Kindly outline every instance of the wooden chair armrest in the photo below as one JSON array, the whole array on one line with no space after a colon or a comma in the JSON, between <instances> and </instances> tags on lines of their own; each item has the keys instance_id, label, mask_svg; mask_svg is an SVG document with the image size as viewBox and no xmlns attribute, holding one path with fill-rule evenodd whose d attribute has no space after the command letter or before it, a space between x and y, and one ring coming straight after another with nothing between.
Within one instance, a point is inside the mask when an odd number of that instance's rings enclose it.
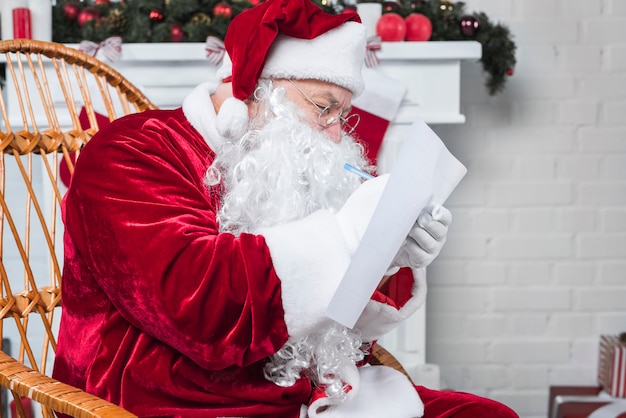
<instances>
[{"instance_id":1,"label":"wooden chair armrest","mask_svg":"<svg viewBox=\"0 0 626 418\"><path fill-rule=\"evenodd\" d=\"M128 418L137 416L116 405L74 387L58 381L26 366L0 350L0 385L20 396L29 398L58 412L67 414L73 417L96 418L113 417Z\"/></svg>"},{"instance_id":2,"label":"wooden chair armrest","mask_svg":"<svg viewBox=\"0 0 626 418\"><path fill-rule=\"evenodd\" d=\"M399 361L388 351L381 345L377 343L375 343L372 349L372 353L368 364L375 365L384 365L395 369L401 372L413 383L412 379Z\"/></svg>"}]
</instances>

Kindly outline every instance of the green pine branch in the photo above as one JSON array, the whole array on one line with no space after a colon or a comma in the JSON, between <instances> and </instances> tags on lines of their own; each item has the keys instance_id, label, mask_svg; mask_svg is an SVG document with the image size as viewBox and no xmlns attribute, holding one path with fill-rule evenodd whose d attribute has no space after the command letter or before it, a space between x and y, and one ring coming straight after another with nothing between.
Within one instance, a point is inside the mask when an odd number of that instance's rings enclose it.
<instances>
[{"instance_id":1,"label":"green pine branch","mask_svg":"<svg viewBox=\"0 0 626 418\"><path fill-rule=\"evenodd\" d=\"M93 5L93 0L57 0L53 10L53 41L63 43L77 43L83 40L100 42L111 36L121 36L124 43L169 42L174 24L182 28L185 42L204 42L209 34L223 39L232 17L251 7L251 3L245 0L130 0ZM482 56L480 61L486 74L486 88L492 96L504 90L507 78L512 72L516 63L515 55L516 47L508 27L491 21L484 12L468 13L464 3L439 0L400 0L393 2L378 0L368 0L382 4L386 12L395 12L405 17L412 13L422 13L430 19L433 29L431 41L477 40L482 46ZM82 28L78 24L78 19L69 19L64 7L73 2L81 9L94 6L100 14L100 19L88 21ZM465 36L461 30L461 20L469 15L478 19L480 26L473 36ZM311 0L328 13L340 13L346 5L345 0L340 0L333 6L326 0ZM225 3L231 10L231 17L213 14L218 3Z\"/></svg>"}]
</instances>

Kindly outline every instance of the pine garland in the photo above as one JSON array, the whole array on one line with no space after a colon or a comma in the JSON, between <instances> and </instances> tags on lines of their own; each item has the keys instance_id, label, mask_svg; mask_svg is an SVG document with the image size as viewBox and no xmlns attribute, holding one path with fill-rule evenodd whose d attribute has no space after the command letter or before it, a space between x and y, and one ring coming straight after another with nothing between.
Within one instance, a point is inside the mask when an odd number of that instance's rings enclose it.
<instances>
[{"instance_id":1,"label":"pine garland","mask_svg":"<svg viewBox=\"0 0 626 418\"><path fill-rule=\"evenodd\" d=\"M209 35L223 39L232 18L262 0L123 0L117 3L106 0L57 0L53 10L53 40L62 43L78 43L83 40L98 42L112 36L121 36L124 43L143 43L181 41L186 42L204 42ZM486 86L490 95L501 92L505 86L507 76L512 75L515 64L515 44L508 28L501 24L491 22L486 14L481 12L469 13L465 10L465 3L440 0L406 0L390 1L368 0L382 4L384 13L397 13L404 17L412 13L419 13L428 17L432 24L433 29L431 41L477 40L482 46L482 56L480 60L487 75ZM355 1L340 0L335 3L325 0L311 0L328 13L341 13L345 7L354 7ZM473 36L466 36L461 30L461 21L469 16L478 20L479 28ZM176 27L180 33L180 38L172 38ZM86 14L88 7L90 14Z\"/></svg>"},{"instance_id":2,"label":"pine garland","mask_svg":"<svg viewBox=\"0 0 626 418\"><path fill-rule=\"evenodd\" d=\"M412 13L419 13L428 17L432 25L431 41L449 41L472 40L478 41L482 47L482 56L480 61L487 76L485 84L490 95L494 95L503 91L506 83L506 78L512 74L516 63L515 53L516 45L512 39L512 35L508 27L498 23L493 23L484 12L468 13L464 2L454 2L442 0L403 0L398 2L380 1L369 1L383 4L383 13L397 13L404 17ZM461 29L461 20L470 16L476 18L479 23L479 27L474 36L466 36Z\"/></svg>"}]
</instances>

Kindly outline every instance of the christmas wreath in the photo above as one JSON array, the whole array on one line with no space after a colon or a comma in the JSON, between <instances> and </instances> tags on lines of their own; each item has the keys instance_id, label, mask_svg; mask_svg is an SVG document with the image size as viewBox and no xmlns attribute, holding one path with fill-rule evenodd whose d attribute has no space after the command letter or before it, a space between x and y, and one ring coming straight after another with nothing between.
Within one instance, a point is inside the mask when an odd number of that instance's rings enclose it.
<instances>
[{"instance_id":1,"label":"christmas wreath","mask_svg":"<svg viewBox=\"0 0 626 418\"><path fill-rule=\"evenodd\" d=\"M125 43L178 42L204 42L209 35L223 39L231 19L244 10L258 4L261 0L58 0L53 8L53 41L64 43L78 43L84 40L100 42L113 36L120 36ZM486 86L491 96L504 90L507 76L513 75L516 47L508 27L490 21L487 15L481 12L469 13L465 10L465 3L440 0L400 0L396 1L368 1L382 4L382 13L404 21L427 23L426 39L412 38L416 40L449 41L460 40L475 40L482 44L482 56L480 60L487 75ZM347 9L355 9L358 2L350 1L311 0L329 13L340 13ZM424 24L418 28L420 36L424 37Z\"/></svg>"}]
</instances>

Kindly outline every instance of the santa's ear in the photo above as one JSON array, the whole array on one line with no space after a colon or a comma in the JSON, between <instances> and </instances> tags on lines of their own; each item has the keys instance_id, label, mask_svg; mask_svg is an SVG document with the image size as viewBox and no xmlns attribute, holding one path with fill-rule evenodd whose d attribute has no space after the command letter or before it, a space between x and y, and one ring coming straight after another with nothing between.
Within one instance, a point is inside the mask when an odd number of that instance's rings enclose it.
<instances>
[{"instance_id":1,"label":"santa's ear","mask_svg":"<svg viewBox=\"0 0 626 418\"><path fill-rule=\"evenodd\" d=\"M216 128L221 136L228 139L237 139L244 135L248 126L248 108L245 102L230 96L222 104L218 112L216 119Z\"/></svg>"}]
</instances>

